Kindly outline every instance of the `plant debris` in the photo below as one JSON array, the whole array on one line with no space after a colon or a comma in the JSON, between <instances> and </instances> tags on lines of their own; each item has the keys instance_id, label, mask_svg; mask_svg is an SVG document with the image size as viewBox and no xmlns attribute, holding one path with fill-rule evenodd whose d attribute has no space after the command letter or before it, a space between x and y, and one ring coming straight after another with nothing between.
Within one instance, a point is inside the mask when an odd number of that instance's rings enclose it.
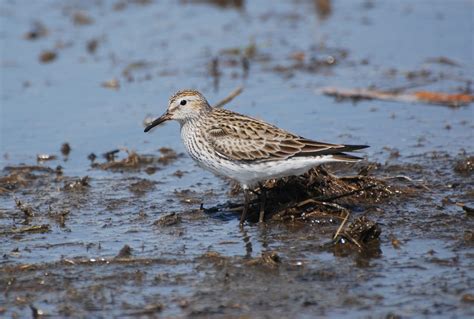
<instances>
[{"instance_id":1,"label":"plant debris","mask_svg":"<svg viewBox=\"0 0 474 319\"><path fill-rule=\"evenodd\" d=\"M253 265L251 266L259 265L264 266L270 268L276 268L281 263L281 259L277 252L271 251L267 252L262 252L261 256L257 258L252 259L246 262L247 265Z\"/></svg>"},{"instance_id":2,"label":"plant debris","mask_svg":"<svg viewBox=\"0 0 474 319\"><path fill-rule=\"evenodd\" d=\"M36 40L43 37L47 36L49 31L48 30L46 26L40 22L39 23L38 21L33 23L32 27L24 36L25 39L30 40Z\"/></svg>"},{"instance_id":3,"label":"plant debris","mask_svg":"<svg viewBox=\"0 0 474 319\"><path fill-rule=\"evenodd\" d=\"M67 191L82 191L87 189L90 187L89 182L89 178L88 176L84 176L84 177L69 182L65 182L63 187L62 190Z\"/></svg>"},{"instance_id":4,"label":"plant debris","mask_svg":"<svg viewBox=\"0 0 474 319\"><path fill-rule=\"evenodd\" d=\"M163 155L158 157L151 155L140 155L133 151L127 151L127 157L120 160L114 160L120 151L121 150L114 150L110 152L105 153L104 156L108 161L105 163L97 163L93 162L92 167L98 168L104 170L118 171L131 170L139 170L143 168L148 169L150 165L157 164L167 165L174 161L178 158L178 154L170 149L165 149L161 151Z\"/></svg>"},{"instance_id":5,"label":"plant debris","mask_svg":"<svg viewBox=\"0 0 474 319\"><path fill-rule=\"evenodd\" d=\"M37 157L37 161L39 162L55 160L57 159L57 157L56 155L48 154L38 154Z\"/></svg>"},{"instance_id":6,"label":"plant debris","mask_svg":"<svg viewBox=\"0 0 474 319\"><path fill-rule=\"evenodd\" d=\"M358 218L346 228L341 231L335 238L336 243L344 244L347 242L356 246L361 249L368 243L379 238L381 231L380 226L376 223L370 220L365 216L363 216Z\"/></svg>"},{"instance_id":7,"label":"plant debris","mask_svg":"<svg viewBox=\"0 0 474 319\"><path fill-rule=\"evenodd\" d=\"M51 168L43 166L19 165L21 166L8 166L3 169L9 174L6 176L0 177L0 194L4 193L8 193L16 190L20 188L25 187L35 180L40 177L49 176L56 172Z\"/></svg>"},{"instance_id":8,"label":"plant debris","mask_svg":"<svg viewBox=\"0 0 474 319\"><path fill-rule=\"evenodd\" d=\"M82 25L89 25L94 23L94 21L86 12L82 11L78 11L74 13L72 19L74 24L79 26Z\"/></svg>"},{"instance_id":9,"label":"plant debris","mask_svg":"<svg viewBox=\"0 0 474 319\"><path fill-rule=\"evenodd\" d=\"M162 217L153 223L153 225L163 227L167 227L175 225L180 224L182 220L181 216L175 213L170 213L172 214L168 214Z\"/></svg>"},{"instance_id":10,"label":"plant debris","mask_svg":"<svg viewBox=\"0 0 474 319\"><path fill-rule=\"evenodd\" d=\"M463 176L468 177L472 176L472 175L474 171L474 156L468 156L457 161L454 167L454 171L460 175Z\"/></svg>"},{"instance_id":11,"label":"plant debris","mask_svg":"<svg viewBox=\"0 0 474 319\"><path fill-rule=\"evenodd\" d=\"M53 51L47 50L46 50L42 52L39 57L39 61L43 63L49 63L53 61L57 58L57 53Z\"/></svg>"},{"instance_id":12,"label":"plant debris","mask_svg":"<svg viewBox=\"0 0 474 319\"><path fill-rule=\"evenodd\" d=\"M457 62L449 58L442 56L441 56L439 57L430 58L426 59L426 62L431 63L435 63L442 64L450 66L458 67L462 66Z\"/></svg>"},{"instance_id":13,"label":"plant debris","mask_svg":"<svg viewBox=\"0 0 474 319\"><path fill-rule=\"evenodd\" d=\"M389 91L383 91L372 89L346 89L331 87L325 87L320 90L323 94L334 97L339 100L349 99L355 101L376 99L381 100L403 102L421 102L431 104L441 105L456 108L456 107L465 106L473 102L474 102L474 96L469 94L461 93L456 93L452 94L439 92L423 91L418 91L410 93L396 93Z\"/></svg>"},{"instance_id":14,"label":"plant debris","mask_svg":"<svg viewBox=\"0 0 474 319\"><path fill-rule=\"evenodd\" d=\"M202 203L202 200L197 192L193 191L189 189L184 189L179 191L177 190L174 191L174 195L179 199L181 203L195 205L193 204L198 204Z\"/></svg>"},{"instance_id":15,"label":"plant debris","mask_svg":"<svg viewBox=\"0 0 474 319\"><path fill-rule=\"evenodd\" d=\"M70 147L69 143L63 143L61 146L60 150L61 152L64 156L68 156L71 151L71 147Z\"/></svg>"},{"instance_id":16,"label":"plant debris","mask_svg":"<svg viewBox=\"0 0 474 319\"><path fill-rule=\"evenodd\" d=\"M114 78L113 79L107 80L101 83L102 87L111 89L118 90L120 87L120 81Z\"/></svg>"},{"instance_id":17,"label":"plant debris","mask_svg":"<svg viewBox=\"0 0 474 319\"><path fill-rule=\"evenodd\" d=\"M340 205L359 205L363 203L378 203L402 191L380 179L373 177L361 175L341 177L337 177L329 173L322 165L312 169L303 175L269 180L262 185L266 194L265 213L266 218L279 221L292 220L297 220L310 222L325 217L337 216L342 219L341 214L345 214L347 209ZM260 200L253 200L249 208L249 220L254 221L260 211ZM235 186L231 193L240 193L240 188ZM261 189L257 188L252 191L257 194L261 193ZM242 206L234 209L237 210L242 209Z\"/></svg>"},{"instance_id":18,"label":"plant debris","mask_svg":"<svg viewBox=\"0 0 474 319\"><path fill-rule=\"evenodd\" d=\"M95 53L97 49L99 44L99 40L95 38L88 41L87 40L86 47L87 51L91 54L93 54Z\"/></svg>"},{"instance_id":19,"label":"plant debris","mask_svg":"<svg viewBox=\"0 0 474 319\"><path fill-rule=\"evenodd\" d=\"M21 211L24 213L25 217L30 217L34 216L34 212L32 207L31 206L24 203L17 199L15 199L16 207Z\"/></svg>"},{"instance_id":20,"label":"plant debris","mask_svg":"<svg viewBox=\"0 0 474 319\"><path fill-rule=\"evenodd\" d=\"M150 191L154 189L157 182L144 179L142 179L137 182L132 183L129 187L129 190L136 195L144 195L145 193Z\"/></svg>"},{"instance_id":21,"label":"plant debris","mask_svg":"<svg viewBox=\"0 0 474 319\"><path fill-rule=\"evenodd\" d=\"M13 228L9 230L5 231L0 231L0 235L16 234L23 233L42 233L49 232L50 230L50 225L48 224L44 224L40 225L36 225L26 226L18 228Z\"/></svg>"},{"instance_id":22,"label":"plant debris","mask_svg":"<svg viewBox=\"0 0 474 319\"><path fill-rule=\"evenodd\" d=\"M120 250L116 257L114 258L118 259L127 258L131 258L132 256L132 248L128 245L124 245Z\"/></svg>"},{"instance_id":23,"label":"plant debris","mask_svg":"<svg viewBox=\"0 0 474 319\"><path fill-rule=\"evenodd\" d=\"M158 159L159 164L168 165L173 162L178 158L178 154L172 149L164 147L163 147L159 149L159 152L162 154Z\"/></svg>"}]
</instances>

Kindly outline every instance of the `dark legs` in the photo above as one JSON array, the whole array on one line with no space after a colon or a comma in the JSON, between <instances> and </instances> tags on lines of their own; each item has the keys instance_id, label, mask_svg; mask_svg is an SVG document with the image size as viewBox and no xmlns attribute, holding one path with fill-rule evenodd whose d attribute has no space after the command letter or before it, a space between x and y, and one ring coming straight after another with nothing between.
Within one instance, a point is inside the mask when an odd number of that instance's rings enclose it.
<instances>
[{"instance_id":1,"label":"dark legs","mask_svg":"<svg viewBox=\"0 0 474 319\"><path fill-rule=\"evenodd\" d=\"M249 191L247 187L244 187L244 209L241 216L240 222L240 226L243 226L244 222L245 222L246 216L248 212L249 204L250 200L250 196Z\"/></svg>"},{"instance_id":2,"label":"dark legs","mask_svg":"<svg viewBox=\"0 0 474 319\"><path fill-rule=\"evenodd\" d=\"M266 191L262 184L260 182L259 186L260 190L260 208L259 219L259 223L263 223L264 219L265 210L266 198Z\"/></svg>"},{"instance_id":3,"label":"dark legs","mask_svg":"<svg viewBox=\"0 0 474 319\"><path fill-rule=\"evenodd\" d=\"M262 184L259 184L260 190L260 194L258 194L260 198L260 206L259 219L259 223L263 223L264 219L265 212L266 196L266 191ZM244 208L241 216L240 223L241 227L243 225L247 216L248 211L250 202L250 192L248 188L249 187L244 186L243 188L244 192Z\"/></svg>"}]
</instances>

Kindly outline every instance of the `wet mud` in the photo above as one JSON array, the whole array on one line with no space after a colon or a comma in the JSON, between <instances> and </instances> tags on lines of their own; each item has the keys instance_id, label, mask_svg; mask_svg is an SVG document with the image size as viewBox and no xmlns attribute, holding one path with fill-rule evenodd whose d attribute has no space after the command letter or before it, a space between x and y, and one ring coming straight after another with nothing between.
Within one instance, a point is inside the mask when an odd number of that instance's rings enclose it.
<instances>
[{"instance_id":1,"label":"wet mud","mask_svg":"<svg viewBox=\"0 0 474 319\"><path fill-rule=\"evenodd\" d=\"M155 206L153 196L143 198L144 194L156 192L157 183L151 180L120 177L105 181L57 175L56 170L47 166L21 166L4 168L1 183L3 201L12 200L12 208L2 209L0 237L12 248L4 252L1 280L8 313L30 313L32 307L45 313L63 316L88 316L92 311L102 314L131 315L162 314L203 317L237 316L243 314L262 316L278 309L288 315L362 314L368 309L389 308L379 314L407 315L390 306L393 296L403 297L413 282L412 276L420 276L419 306L429 315L451 311L455 306L468 312L471 283L469 276L473 244L473 215L458 205L472 205L472 179L457 172L460 160L447 154L423 154L413 164L373 164L369 174L365 167L343 167L336 176L337 167L321 167L302 176L266 181L268 212L264 225L252 222L242 229L238 228L239 207L230 203L212 208L202 208L209 194L186 191L171 196L186 204L178 212L168 213ZM207 233L206 225L224 226L229 218L233 220L236 233L194 245L188 242L198 240L189 234L197 227ZM68 238L67 234L81 227L84 212L103 215L99 225L90 225L94 237ZM168 249L159 248L162 235L177 243L162 242ZM362 171L370 175L343 176L349 171ZM96 235L102 231L122 233L116 236ZM438 298L451 298L452 303L439 304ZM370 284L372 276L379 277L377 287ZM138 241L133 238L125 239L132 233L145 239ZM111 243L110 238L125 244L121 248ZM239 204L242 195L235 195L231 201ZM421 250L417 243L428 241ZM308 202L308 194L316 199ZM49 304L42 303L46 295ZM78 252L64 255L69 250ZM312 181L313 189L306 184Z\"/></svg>"},{"instance_id":2,"label":"wet mud","mask_svg":"<svg viewBox=\"0 0 474 319\"><path fill-rule=\"evenodd\" d=\"M468 1L422 3L381 1L339 2L329 0L277 2L271 7L254 1L131 1L59 3L55 1L0 4L0 12L6 28L2 31L0 173L0 318L44 317L289 318L335 317L339 318L474 317L474 225L472 87L474 62L465 39L470 35L472 3ZM169 94L188 86L202 90L214 107L225 107L266 120L303 136L329 142L371 145L359 155L366 159L357 164L325 164L302 175L267 181L253 190L249 218L244 227L238 227L244 198L238 185L203 171L185 154L176 124L164 125L145 135L142 127L164 111ZM262 206L265 210L265 223L257 223Z\"/></svg>"}]
</instances>

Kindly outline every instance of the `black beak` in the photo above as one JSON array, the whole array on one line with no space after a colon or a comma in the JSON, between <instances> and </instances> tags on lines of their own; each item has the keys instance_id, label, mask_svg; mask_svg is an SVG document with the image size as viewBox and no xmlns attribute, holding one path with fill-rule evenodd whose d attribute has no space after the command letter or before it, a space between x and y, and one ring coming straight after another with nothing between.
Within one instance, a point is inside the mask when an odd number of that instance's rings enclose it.
<instances>
[{"instance_id":1,"label":"black beak","mask_svg":"<svg viewBox=\"0 0 474 319\"><path fill-rule=\"evenodd\" d=\"M149 131L154 127L166 121L171 119L171 117L169 113L167 112L163 114L163 115L156 119L149 125L144 129L144 132L148 132Z\"/></svg>"}]
</instances>

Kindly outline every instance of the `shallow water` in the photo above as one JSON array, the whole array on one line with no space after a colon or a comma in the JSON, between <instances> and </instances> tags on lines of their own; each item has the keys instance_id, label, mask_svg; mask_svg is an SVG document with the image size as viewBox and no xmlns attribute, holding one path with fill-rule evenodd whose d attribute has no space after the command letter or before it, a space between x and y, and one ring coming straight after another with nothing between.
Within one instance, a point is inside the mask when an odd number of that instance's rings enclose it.
<instances>
[{"instance_id":1,"label":"shallow water","mask_svg":"<svg viewBox=\"0 0 474 319\"><path fill-rule=\"evenodd\" d=\"M243 1L243 6L218 6L212 1L131 1L125 2L63 1L11 2L1 3L1 95L0 150L2 167L36 163L37 154L56 154L59 159L40 164L49 167L63 166L64 180L50 174L11 194L0 194L1 276L0 314L10 317L30 315L32 305L47 314L101 317L141 314L143 307L159 304L163 307L143 315L218 317L246 315L253 317L383 317L391 314L406 317L466 317L474 315L468 296L474 293L472 229L473 218L456 205L443 205L444 197L473 207L472 174L465 177L452 172L457 160L472 154L473 120L472 104L461 108L379 101L339 102L318 92L324 86L390 89L403 87L456 93L466 89L474 78L472 1L395 2L389 1L331 1L331 11L324 16L313 1L274 2L271 7L263 1ZM400 174L424 182L429 189L412 197L395 199L353 213L357 216L366 214L382 225L381 254L374 256L337 256L321 248L338 226L338 221L302 226L273 223L264 226L250 225L243 231L238 228L238 215L231 212L205 213L199 210L201 201L206 208L242 199L228 196L229 183L199 169L188 156L182 156L150 175L141 171L110 172L92 167L87 157L93 151L103 163L102 153L121 147L142 154L158 154L159 147L169 147L180 153L184 152L176 122L143 134L144 117L161 115L171 94L180 88L199 88L213 104L241 84L245 91L225 107L268 121L306 137L331 142L372 145L363 154L372 162L401 165L395 173L387 165L378 170L380 175ZM276 269L245 263L267 251L276 251L283 261ZM3 233L25 225L51 224L51 232L15 234ZM67 181L89 175L90 188L68 192L60 189ZM16 207L12 195L33 206L36 215L26 222ZM31 41L23 38L37 20L47 27L48 35ZM179 224L161 228L153 222L173 211L183 216ZM126 243L140 262L113 262L113 258ZM144 179L158 183L142 192L131 191L131 185ZM48 64L37 60L43 50L54 50L58 57ZM48 213L49 207L54 211L70 210L63 225ZM76 25L72 17L79 12L94 20L89 25ZM429 62L441 56L456 62L457 66ZM67 158L58 149L66 141L73 147ZM210 67L214 58L219 58L219 76L214 76ZM119 89L104 88L102 82L118 79ZM98 44L95 53L88 52L87 43L95 38ZM249 71L242 67L243 51L248 52ZM391 244L395 237L401 242L400 249ZM175 192L191 190L180 198ZM181 178L173 174L178 170L185 171ZM206 252L218 252L218 257L207 256ZM294 57L303 56L303 65ZM423 169L411 169L415 163Z\"/></svg>"}]
</instances>

